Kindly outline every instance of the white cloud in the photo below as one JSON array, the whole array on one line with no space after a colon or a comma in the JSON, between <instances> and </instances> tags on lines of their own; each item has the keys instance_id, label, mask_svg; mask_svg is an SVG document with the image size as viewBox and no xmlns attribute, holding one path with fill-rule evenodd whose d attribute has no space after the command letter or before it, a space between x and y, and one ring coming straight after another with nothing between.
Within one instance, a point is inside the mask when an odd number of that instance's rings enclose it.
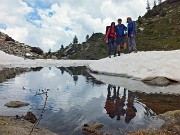
<instances>
[{"instance_id":1,"label":"white cloud","mask_svg":"<svg viewBox=\"0 0 180 135\"><path fill-rule=\"evenodd\" d=\"M94 32L105 32L105 26L109 25L112 21L116 21L118 18L122 18L124 23L127 16L131 16L135 21L139 15L143 15L146 10L146 0L139 0L138 2L135 0L123 0L125 1L115 0L81 0L74 2L74 0L67 0L57 1L47 0L45 1L39 0L40 5L34 5L38 3L33 0L27 2L29 3L31 2L33 6L30 6L21 0L11 1L13 0L1 0L0 15L0 23L6 24L8 28L5 30L0 29L2 31L8 34L20 42L24 42L32 46L38 46L47 51L51 48L52 51L56 50L60 48L61 44L68 45L72 40L75 34L78 36L80 42L84 41L87 34L91 35ZM31 12L35 12L42 19L38 20L33 20L32 19L33 23L26 20L26 16ZM47 3L51 4L51 8L45 8ZM65 31L66 26L72 29L72 30ZM49 13L53 13L53 15L49 17ZM153 0L151 0L152 4Z\"/></svg>"}]
</instances>

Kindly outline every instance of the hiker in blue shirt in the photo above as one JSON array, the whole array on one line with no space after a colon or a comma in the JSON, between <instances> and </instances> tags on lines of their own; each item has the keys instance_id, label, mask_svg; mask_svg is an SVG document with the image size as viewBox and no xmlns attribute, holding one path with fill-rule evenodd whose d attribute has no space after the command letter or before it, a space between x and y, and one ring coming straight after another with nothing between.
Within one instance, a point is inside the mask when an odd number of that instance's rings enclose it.
<instances>
[{"instance_id":1,"label":"hiker in blue shirt","mask_svg":"<svg viewBox=\"0 0 180 135\"><path fill-rule=\"evenodd\" d=\"M136 36L136 23L133 21L132 20L129 16L127 19L128 26L127 24L128 34L128 43L129 53L133 52L133 50L136 54L137 53L136 42L135 40Z\"/></svg>"},{"instance_id":2,"label":"hiker in blue shirt","mask_svg":"<svg viewBox=\"0 0 180 135\"><path fill-rule=\"evenodd\" d=\"M122 23L122 19L118 19L118 25L116 25L116 34L117 40L116 40L118 47L118 56L120 56L120 49L121 45L124 45L124 49L125 51L123 52L127 53L127 50L126 37L125 31L127 31L127 27L123 24Z\"/></svg>"}]
</instances>

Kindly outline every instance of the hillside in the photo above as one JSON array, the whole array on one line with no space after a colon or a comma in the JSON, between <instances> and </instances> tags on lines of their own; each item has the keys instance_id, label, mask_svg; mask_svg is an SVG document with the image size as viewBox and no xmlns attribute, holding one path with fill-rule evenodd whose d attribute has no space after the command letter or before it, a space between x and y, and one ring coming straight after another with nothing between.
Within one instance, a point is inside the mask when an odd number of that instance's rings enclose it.
<instances>
[{"instance_id":1,"label":"hillside","mask_svg":"<svg viewBox=\"0 0 180 135\"><path fill-rule=\"evenodd\" d=\"M107 46L105 42L105 35L101 33L95 33L85 42L81 44L71 44L65 48L63 49L61 49L55 53L51 54L53 55L57 55L55 56L59 59L63 58L68 59L82 59L93 60L100 59L104 57L106 57L107 51Z\"/></svg>"},{"instance_id":2,"label":"hillside","mask_svg":"<svg viewBox=\"0 0 180 135\"><path fill-rule=\"evenodd\" d=\"M141 51L150 51L157 50L155 51L164 50L171 50L180 49L180 25L179 21L180 17L180 1L178 0L168 0L155 7L148 12L142 17L141 17L136 21L139 29L137 35L137 40L138 50ZM55 53L52 54L56 55L59 59L63 58L68 59L99 59L103 58L107 56L107 46L105 42L105 35L101 33L96 33L91 36L88 41L81 44L71 44L67 47L65 49L61 49Z\"/></svg>"},{"instance_id":3,"label":"hillside","mask_svg":"<svg viewBox=\"0 0 180 135\"><path fill-rule=\"evenodd\" d=\"M160 5L159 5L148 12L141 18L137 21L144 29L144 31L138 33L137 37L138 49L141 51L162 50L171 50L180 49L180 25L179 21L180 17L180 1L178 2L174 0L169 0L167 1L169 2L164 2Z\"/></svg>"},{"instance_id":4,"label":"hillside","mask_svg":"<svg viewBox=\"0 0 180 135\"><path fill-rule=\"evenodd\" d=\"M6 53L21 57L26 58L36 59L37 58L44 58L44 54L42 50L40 48L36 47L32 47L23 43L21 43L8 36L8 35L1 32L0 33L0 50L5 52Z\"/></svg>"}]
</instances>

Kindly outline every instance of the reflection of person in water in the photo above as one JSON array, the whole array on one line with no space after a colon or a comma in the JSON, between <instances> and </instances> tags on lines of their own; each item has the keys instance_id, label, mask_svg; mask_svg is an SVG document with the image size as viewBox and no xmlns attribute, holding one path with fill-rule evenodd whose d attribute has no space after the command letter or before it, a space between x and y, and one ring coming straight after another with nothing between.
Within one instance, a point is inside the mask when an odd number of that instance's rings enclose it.
<instances>
[{"instance_id":1,"label":"reflection of person in water","mask_svg":"<svg viewBox=\"0 0 180 135\"><path fill-rule=\"evenodd\" d=\"M106 101L105 108L110 117L113 118L116 116L117 116L117 120L120 120L120 117L123 116L124 116L125 112L126 112L124 108L126 99L126 89L124 89L124 93L121 99L119 93L120 88L119 86L117 90L116 87L117 86L108 85L108 90L107 88L108 92L107 99ZM113 95L111 95L111 93L113 90Z\"/></svg>"},{"instance_id":2,"label":"reflection of person in water","mask_svg":"<svg viewBox=\"0 0 180 135\"><path fill-rule=\"evenodd\" d=\"M125 104L126 96L126 89L124 89L124 93L122 97L123 98L120 98L119 93L120 87L118 87L117 94L116 102L115 103L115 115L117 116L117 120L120 120L120 117L123 116L124 116L125 112L126 112L124 108Z\"/></svg>"},{"instance_id":3,"label":"reflection of person in water","mask_svg":"<svg viewBox=\"0 0 180 135\"><path fill-rule=\"evenodd\" d=\"M128 101L127 105L126 114L125 121L127 124L130 123L130 122L136 115L137 110L136 109L134 106L135 95L133 94L134 93L129 91L128 96Z\"/></svg>"},{"instance_id":4,"label":"reflection of person in water","mask_svg":"<svg viewBox=\"0 0 180 135\"><path fill-rule=\"evenodd\" d=\"M109 114L109 117L114 118L115 116L115 109L114 98L113 97L115 96L111 96L112 85L108 85L108 90L107 88L108 92L107 99L105 105L104 109L105 108L107 112L107 114Z\"/></svg>"}]
</instances>

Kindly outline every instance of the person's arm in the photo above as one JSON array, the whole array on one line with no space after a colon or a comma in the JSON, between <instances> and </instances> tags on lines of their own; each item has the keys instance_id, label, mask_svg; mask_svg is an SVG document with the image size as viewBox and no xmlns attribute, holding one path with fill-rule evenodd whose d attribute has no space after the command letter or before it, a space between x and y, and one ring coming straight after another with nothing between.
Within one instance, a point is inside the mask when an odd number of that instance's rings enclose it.
<instances>
[{"instance_id":1,"label":"person's arm","mask_svg":"<svg viewBox=\"0 0 180 135\"><path fill-rule=\"evenodd\" d=\"M127 28L124 24L123 27L124 25L124 30L127 31Z\"/></svg>"},{"instance_id":2,"label":"person's arm","mask_svg":"<svg viewBox=\"0 0 180 135\"><path fill-rule=\"evenodd\" d=\"M132 21L129 25L128 30L129 28L129 34L132 38L134 36L134 32L133 23Z\"/></svg>"}]
</instances>

